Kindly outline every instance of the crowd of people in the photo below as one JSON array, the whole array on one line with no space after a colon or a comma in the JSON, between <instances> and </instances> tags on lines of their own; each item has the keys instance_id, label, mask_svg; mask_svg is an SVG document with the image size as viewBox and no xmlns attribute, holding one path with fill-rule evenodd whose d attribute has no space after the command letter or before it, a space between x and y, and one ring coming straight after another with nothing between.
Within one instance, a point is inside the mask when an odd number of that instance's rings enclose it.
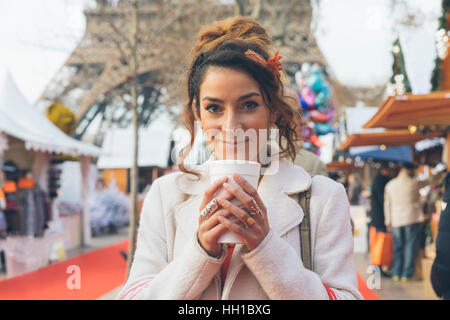
<instances>
[{"instance_id":1,"label":"crowd of people","mask_svg":"<svg viewBox=\"0 0 450 320\"><path fill-rule=\"evenodd\" d=\"M398 168L391 167L386 163L382 163L370 186L370 204L368 212L368 228L375 228L376 232L391 233L393 240L392 266L379 266L382 276L391 278L395 282L406 282L422 280L421 276L415 272L420 249L425 249L426 226L431 217L430 213L435 211L433 202L433 210L427 210L419 190L430 185L428 180L420 181L416 175L416 167L410 163L404 163ZM428 189L444 189L442 211L440 217L438 232L436 239L436 257L432 268L431 281L437 295L449 300L450 288L450 254L449 243L450 245L448 214L449 208L445 205L450 199L450 174L448 173L443 180ZM360 199L363 188L360 176L356 173L351 173L347 179L347 193L350 204L355 205L360 204Z\"/></svg>"}]
</instances>

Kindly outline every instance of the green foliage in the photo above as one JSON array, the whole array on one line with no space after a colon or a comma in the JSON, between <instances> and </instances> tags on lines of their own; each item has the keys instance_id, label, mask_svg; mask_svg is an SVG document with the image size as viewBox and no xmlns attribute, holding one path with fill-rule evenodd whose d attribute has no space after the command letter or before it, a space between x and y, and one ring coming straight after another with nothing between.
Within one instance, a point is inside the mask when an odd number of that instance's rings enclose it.
<instances>
[{"instance_id":1,"label":"green foliage","mask_svg":"<svg viewBox=\"0 0 450 320\"><path fill-rule=\"evenodd\" d=\"M393 66L392 67L393 73L391 79L391 83L395 83L394 76L400 74L404 75L404 79L405 91L409 93L412 92L411 86L407 75L403 54L399 39L397 38L393 45L394 49L397 46L399 50L398 52L393 52L394 58Z\"/></svg>"},{"instance_id":2,"label":"green foliage","mask_svg":"<svg viewBox=\"0 0 450 320\"><path fill-rule=\"evenodd\" d=\"M57 102L54 102L48 106L46 110L46 115L49 120L65 133L69 135L75 130L76 124L76 117L72 110L65 106Z\"/></svg>"},{"instance_id":3,"label":"green foliage","mask_svg":"<svg viewBox=\"0 0 450 320\"><path fill-rule=\"evenodd\" d=\"M440 87L442 79L441 65L442 63L441 59L438 57L436 57L435 62L435 67L432 74L431 81L432 87L432 91L436 91L440 90ZM438 30L442 29L447 30L447 15L450 11L450 0L442 0L442 13L440 18L439 19L439 25L437 30Z\"/></svg>"}]
</instances>

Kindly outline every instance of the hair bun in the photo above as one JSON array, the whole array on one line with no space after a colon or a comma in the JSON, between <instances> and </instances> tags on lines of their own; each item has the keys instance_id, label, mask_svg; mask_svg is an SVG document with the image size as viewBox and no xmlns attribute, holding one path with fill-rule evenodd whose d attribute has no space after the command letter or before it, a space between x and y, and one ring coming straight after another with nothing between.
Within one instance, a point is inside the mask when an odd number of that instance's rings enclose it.
<instances>
[{"instance_id":1,"label":"hair bun","mask_svg":"<svg viewBox=\"0 0 450 320\"><path fill-rule=\"evenodd\" d=\"M270 37L264 28L254 19L246 17L233 17L227 19L215 22L214 25L203 28L198 35L196 43L193 49L194 56L198 56L200 53L214 49L226 41L238 39L251 43L259 47L265 53L269 54L269 49L272 42Z\"/></svg>"}]
</instances>

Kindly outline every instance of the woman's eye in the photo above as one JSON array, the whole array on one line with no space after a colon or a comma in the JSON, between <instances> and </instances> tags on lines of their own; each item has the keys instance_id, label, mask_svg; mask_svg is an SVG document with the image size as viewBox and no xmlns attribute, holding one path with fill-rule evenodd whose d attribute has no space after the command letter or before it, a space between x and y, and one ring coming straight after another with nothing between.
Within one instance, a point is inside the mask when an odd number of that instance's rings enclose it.
<instances>
[{"instance_id":1,"label":"woman's eye","mask_svg":"<svg viewBox=\"0 0 450 320\"><path fill-rule=\"evenodd\" d=\"M244 109L251 110L256 108L257 106L258 108L258 104L257 103L252 101L249 101L244 104Z\"/></svg>"},{"instance_id":2,"label":"woman's eye","mask_svg":"<svg viewBox=\"0 0 450 320\"><path fill-rule=\"evenodd\" d=\"M215 113L220 111L220 109L218 105L211 104L213 105L209 105L205 108L208 112Z\"/></svg>"}]
</instances>

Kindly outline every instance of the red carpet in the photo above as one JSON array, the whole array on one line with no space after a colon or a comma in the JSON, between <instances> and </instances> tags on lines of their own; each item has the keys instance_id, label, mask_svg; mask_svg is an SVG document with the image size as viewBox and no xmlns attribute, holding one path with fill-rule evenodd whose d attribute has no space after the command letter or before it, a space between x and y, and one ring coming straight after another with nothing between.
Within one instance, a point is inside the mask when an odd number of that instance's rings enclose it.
<instances>
[{"instance_id":1,"label":"red carpet","mask_svg":"<svg viewBox=\"0 0 450 320\"><path fill-rule=\"evenodd\" d=\"M365 300L380 300L380 299L372 290L367 287L366 283L362 277L358 274L357 273L358 283L358 288L360 292L363 296Z\"/></svg>"},{"instance_id":2,"label":"red carpet","mask_svg":"<svg viewBox=\"0 0 450 320\"><path fill-rule=\"evenodd\" d=\"M124 241L114 245L77 256L56 264L50 265L33 272L17 277L0 281L0 300L92 300L97 299L119 286L123 284L126 278L126 262L119 250L128 251L128 241ZM69 279L74 279L75 273L67 268L72 265L79 267L80 275L79 280L80 288L69 289L67 285ZM75 283L69 281L69 285Z\"/></svg>"}]
</instances>

